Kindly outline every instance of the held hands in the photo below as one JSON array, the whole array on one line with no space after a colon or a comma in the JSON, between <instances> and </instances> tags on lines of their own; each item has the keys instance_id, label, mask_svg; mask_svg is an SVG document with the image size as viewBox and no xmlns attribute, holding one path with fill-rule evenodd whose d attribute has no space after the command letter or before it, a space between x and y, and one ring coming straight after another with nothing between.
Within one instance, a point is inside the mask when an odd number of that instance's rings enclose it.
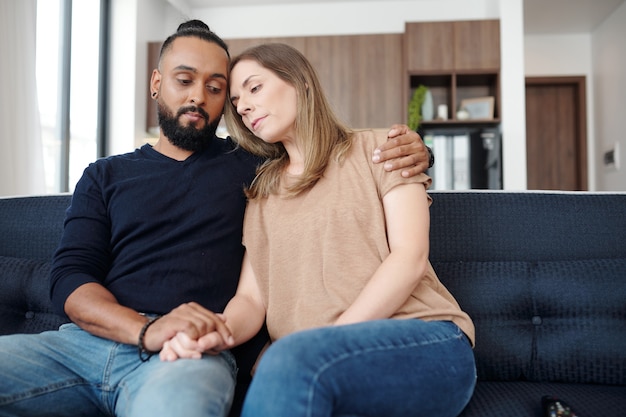
<instances>
[{"instance_id":1,"label":"held hands","mask_svg":"<svg viewBox=\"0 0 626 417\"><path fill-rule=\"evenodd\" d=\"M147 329L144 338L144 346L151 351L160 351L160 359L164 361L171 361L181 358L197 359L201 357L203 353L216 354L220 351L228 348L234 343L230 331L225 323L225 319L222 315L214 313L193 302L181 305L162 317Z\"/></svg>"},{"instance_id":2,"label":"held hands","mask_svg":"<svg viewBox=\"0 0 626 417\"><path fill-rule=\"evenodd\" d=\"M372 159L374 163L385 162L384 167L385 171L392 171L402 169L402 177L412 177L424 172L428 169L430 156L428 151L421 138L416 132L411 130L405 125L394 124L388 132L388 141L375 150Z\"/></svg>"},{"instance_id":3,"label":"held hands","mask_svg":"<svg viewBox=\"0 0 626 417\"><path fill-rule=\"evenodd\" d=\"M216 355L232 346L232 339L226 342L218 331L214 331L196 340L191 339L188 335L182 332L177 333L173 338L165 342L159 356L162 361L173 361L179 359L200 359L203 353L212 355Z\"/></svg>"}]
</instances>

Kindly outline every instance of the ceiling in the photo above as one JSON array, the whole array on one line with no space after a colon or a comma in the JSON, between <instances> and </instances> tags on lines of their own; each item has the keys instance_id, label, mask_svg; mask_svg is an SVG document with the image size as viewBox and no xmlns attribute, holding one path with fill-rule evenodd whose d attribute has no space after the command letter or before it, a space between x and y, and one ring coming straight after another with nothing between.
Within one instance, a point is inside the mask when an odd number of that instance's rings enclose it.
<instances>
[{"instance_id":1,"label":"ceiling","mask_svg":"<svg viewBox=\"0 0 626 417\"><path fill-rule=\"evenodd\" d=\"M626 0L524 0L524 26L525 34L549 34L590 33ZM190 9L210 7L227 7L266 4L284 4L313 3L317 4L339 2L361 2L365 0L265 0L261 1L257 0L177 0L176 3L188 5Z\"/></svg>"},{"instance_id":2,"label":"ceiling","mask_svg":"<svg viewBox=\"0 0 626 417\"><path fill-rule=\"evenodd\" d=\"M548 34L571 33L590 33L598 26L622 4L625 0L524 0L524 30L526 34Z\"/></svg>"}]
</instances>

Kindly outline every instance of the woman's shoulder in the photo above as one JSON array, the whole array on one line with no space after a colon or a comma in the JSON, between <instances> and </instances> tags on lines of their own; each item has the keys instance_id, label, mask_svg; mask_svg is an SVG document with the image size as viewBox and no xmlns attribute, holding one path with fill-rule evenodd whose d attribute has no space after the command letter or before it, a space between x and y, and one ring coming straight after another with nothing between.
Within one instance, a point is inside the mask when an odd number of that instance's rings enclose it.
<instances>
[{"instance_id":1,"label":"woman's shoulder","mask_svg":"<svg viewBox=\"0 0 626 417\"><path fill-rule=\"evenodd\" d=\"M360 150L358 152L371 156L376 148L387 140L387 130L383 129L361 129L352 131L351 143L352 141L351 148Z\"/></svg>"},{"instance_id":2,"label":"woman's shoulder","mask_svg":"<svg viewBox=\"0 0 626 417\"><path fill-rule=\"evenodd\" d=\"M352 140L357 143L362 146L369 146L373 149L387 140L388 129L359 129L357 130L353 130Z\"/></svg>"}]
</instances>

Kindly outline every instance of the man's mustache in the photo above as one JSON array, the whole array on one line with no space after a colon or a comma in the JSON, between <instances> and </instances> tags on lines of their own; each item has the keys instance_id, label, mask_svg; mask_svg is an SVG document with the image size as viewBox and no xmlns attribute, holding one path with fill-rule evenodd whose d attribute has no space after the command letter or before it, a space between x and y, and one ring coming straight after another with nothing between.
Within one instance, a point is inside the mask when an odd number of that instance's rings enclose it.
<instances>
[{"instance_id":1,"label":"man's mustache","mask_svg":"<svg viewBox=\"0 0 626 417\"><path fill-rule=\"evenodd\" d=\"M210 118L209 114L203 109L199 107L195 106L189 106L181 108L180 108L177 113L177 118L186 113L190 113L190 112L199 114L208 121Z\"/></svg>"}]
</instances>

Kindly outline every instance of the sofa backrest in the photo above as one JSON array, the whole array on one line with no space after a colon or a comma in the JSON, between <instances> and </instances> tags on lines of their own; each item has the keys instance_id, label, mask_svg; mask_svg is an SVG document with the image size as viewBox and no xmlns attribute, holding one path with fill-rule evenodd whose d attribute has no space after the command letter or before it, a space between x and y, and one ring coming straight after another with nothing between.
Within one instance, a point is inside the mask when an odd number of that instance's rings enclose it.
<instances>
[{"instance_id":1,"label":"sofa backrest","mask_svg":"<svg viewBox=\"0 0 626 417\"><path fill-rule=\"evenodd\" d=\"M71 195L56 195L13 198L0 198L0 334L23 333L34 333L56 328L67 320L52 313L48 289L48 279L51 258L60 240L65 212L71 201Z\"/></svg>"},{"instance_id":2,"label":"sofa backrest","mask_svg":"<svg viewBox=\"0 0 626 417\"><path fill-rule=\"evenodd\" d=\"M476 353L479 380L522 380L613 384L626 385L626 193L538 192L473 191L463 192L433 192L431 211L431 236L430 259L439 277L473 319L476 327Z\"/></svg>"}]
</instances>

